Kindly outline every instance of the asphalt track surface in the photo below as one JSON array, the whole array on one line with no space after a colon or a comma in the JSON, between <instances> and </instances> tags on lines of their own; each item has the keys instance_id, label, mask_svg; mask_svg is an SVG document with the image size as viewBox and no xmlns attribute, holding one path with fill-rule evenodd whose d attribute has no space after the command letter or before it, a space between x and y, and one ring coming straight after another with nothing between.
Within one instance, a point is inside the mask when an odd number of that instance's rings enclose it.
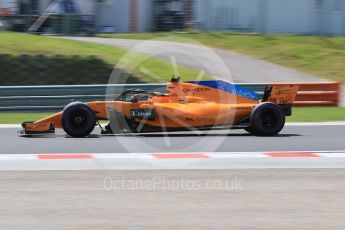
<instances>
[{"instance_id":1,"label":"asphalt track surface","mask_svg":"<svg viewBox=\"0 0 345 230\"><path fill-rule=\"evenodd\" d=\"M17 128L0 128L0 137L2 144L0 155L0 165L2 170L109 170L168 169L236 169L241 168L245 169L256 168L345 168L345 151L344 134L345 128L344 124L340 125L316 125L309 126L299 126L287 125L280 135L273 137L257 137L240 130L201 132L197 133L185 132L179 132L166 134L158 133L117 135L113 136L102 136L97 134L100 130L96 129L89 138L73 138L66 136L60 129L56 135L34 137L30 138L17 136ZM256 153L277 153L286 151L303 152L333 151L332 156L313 159L303 157L290 159L286 158L275 159L258 157ZM100 158L87 161L83 159L46 161L29 161L34 154L82 154L76 157L83 157L83 154L95 154ZM173 160L151 159L149 154L197 154L206 152L213 156L208 159L177 159Z\"/></svg>"},{"instance_id":2,"label":"asphalt track surface","mask_svg":"<svg viewBox=\"0 0 345 230\"><path fill-rule=\"evenodd\" d=\"M345 125L337 125L318 125L317 123L309 126L296 126L288 124L278 136L270 137L258 137L250 135L243 130L218 131L214 131L195 133L188 132L160 133L154 133L127 135L105 136L98 135L101 130L95 129L92 136L85 138L71 138L65 135L61 129L58 129L56 135L27 138L18 136L17 132L20 128L1 128L0 133L1 147L0 154L23 154L28 153L32 154L43 153L123 153L128 152L128 147L122 145L125 143L132 143L131 147L138 143L144 143L144 145L138 147L138 151L134 152L152 153L161 151L168 152L175 152L186 147L191 147L190 152L199 152L208 151L207 146L213 143L220 144L214 152L237 152L276 151L332 151L345 150ZM205 141L198 145L193 144L200 140ZM163 139L168 139L169 144Z\"/></svg>"},{"instance_id":3,"label":"asphalt track surface","mask_svg":"<svg viewBox=\"0 0 345 230\"><path fill-rule=\"evenodd\" d=\"M345 229L345 215L343 210L345 186L345 151L337 153L339 157L327 158L260 158L202 160L198 159L159 159L154 164L139 160L130 161L122 159L100 161L94 160L31 160L18 161L5 159L16 155L45 154L50 157L57 153L75 153L79 155L86 153L106 153L112 156L126 152L120 141L133 139L144 140L147 146L141 146L141 152L151 152L150 145L161 148L165 152L173 152L177 146L189 145L203 139L203 135L180 133L169 134L170 145L175 147L170 150L161 134L151 134L135 136L99 136L95 133L91 138L69 138L59 131L56 136L46 137L25 138L16 136L17 128L0 128L1 147L0 152L0 200L2 207L0 211L0 229L34 230L39 229L151 229L266 229L316 229ZM220 131L215 131L205 139L205 146L220 139L222 143L213 154L216 155L223 151L229 152L238 151L245 155L245 151L259 151L276 152L289 150L298 151L334 151L345 150L344 133L345 125L320 125L318 126L286 126L281 135L274 137L255 137L238 130L225 135ZM174 170L169 169L169 165L176 166ZM200 148L195 145L195 150L199 152Z\"/></svg>"},{"instance_id":4,"label":"asphalt track surface","mask_svg":"<svg viewBox=\"0 0 345 230\"><path fill-rule=\"evenodd\" d=\"M17 229L33 230L42 229L86 230L135 229L145 230L186 229L194 230L211 229L235 229L276 230L305 229L322 230L329 229L340 230L345 228L345 214L344 210L345 196L345 169L274 169L252 170L209 170L99 171L48 171L0 172L0 199L1 203L0 218L0 228L8 230ZM211 182L228 182L234 186L203 186ZM114 184L104 184L109 178ZM150 182L155 181L154 187ZM140 186L145 182L147 186Z\"/></svg>"}]
</instances>

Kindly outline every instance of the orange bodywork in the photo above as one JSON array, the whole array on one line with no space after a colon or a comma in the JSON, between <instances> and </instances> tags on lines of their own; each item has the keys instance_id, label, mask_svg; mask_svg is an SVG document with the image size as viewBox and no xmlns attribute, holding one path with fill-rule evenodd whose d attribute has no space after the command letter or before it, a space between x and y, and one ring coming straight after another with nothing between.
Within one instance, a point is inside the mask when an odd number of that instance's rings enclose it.
<instances>
[{"instance_id":1,"label":"orange bodywork","mask_svg":"<svg viewBox=\"0 0 345 230\"><path fill-rule=\"evenodd\" d=\"M153 109L155 114L155 119L142 119L136 118L135 122L142 122L146 125L154 127L176 128L183 127L227 126L235 124L249 116L252 110L256 105L262 103L255 92L241 88L230 88L234 85L221 81L217 81L217 87L214 86L216 81L209 81L205 83L191 82L179 83L181 82L167 82L167 94L163 95L152 95L146 100L141 100L133 102L123 101L98 101L86 103L95 113L97 120L108 120L109 110L114 110L122 113L125 118L131 118L131 111L138 109ZM267 100L280 104L292 104L299 88L295 85L287 86L277 84L271 85L272 89L271 97ZM48 117L32 123L27 123L25 129L29 131L44 131L50 124L54 124L55 128L62 128L61 120L63 111Z\"/></svg>"}]
</instances>

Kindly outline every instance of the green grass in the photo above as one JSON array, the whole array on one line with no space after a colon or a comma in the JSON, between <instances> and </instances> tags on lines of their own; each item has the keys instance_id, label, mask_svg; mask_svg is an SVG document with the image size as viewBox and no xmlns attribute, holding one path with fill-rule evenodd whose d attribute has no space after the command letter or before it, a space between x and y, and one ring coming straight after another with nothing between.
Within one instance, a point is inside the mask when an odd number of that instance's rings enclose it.
<instances>
[{"instance_id":1,"label":"green grass","mask_svg":"<svg viewBox=\"0 0 345 230\"><path fill-rule=\"evenodd\" d=\"M293 108L292 112L292 116L287 118L288 123L289 122L312 122L333 121L345 121L345 108L343 107L296 107L298 108Z\"/></svg>"},{"instance_id":2,"label":"green grass","mask_svg":"<svg viewBox=\"0 0 345 230\"><path fill-rule=\"evenodd\" d=\"M40 113L42 112L36 113L28 113L25 112L21 113L0 113L0 124L20 124L25 121L36 121L43 118L48 116L52 114L53 113Z\"/></svg>"},{"instance_id":3,"label":"green grass","mask_svg":"<svg viewBox=\"0 0 345 230\"><path fill-rule=\"evenodd\" d=\"M213 33L150 33L128 34L102 34L97 36L106 37L130 39L163 39L164 36L173 36L190 38L209 46L235 51L249 55L275 63L283 65L300 71L309 73L326 78L339 81L345 84L345 37L330 37L308 36L284 35L269 35L247 34L237 34L222 32L217 32Z\"/></svg>"},{"instance_id":4,"label":"green grass","mask_svg":"<svg viewBox=\"0 0 345 230\"><path fill-rule=\"evenodd\" d=\"M287 118L287 122L312 122L333 121L345 121L345 108L337 107L308 107L302 108L298 107L293 109L293 115ZM19 124L25 121L35 121L45 117L52 113L0 113L0 124Z\"/></svg>"},{"instance_id":5,"label":"green grass","mask_svg":"<svg viewBox=\"0 0 345 230\"><path fill-rule=\"evenodd\" d=\"M75 68L74 72L77 73L83 70L79 62L74 65L70 65L73 59L73 55L78 55L81 59L85 58L90 62L90 55L94 56L96 60L111 66L110 71L127 52L126 50L115 48L111 48L108 46L84 42L75 41L60 39L52 37L10 32L0 32L0 54L6 54L14 57L26 54L33 56L43 55L47 56L52 55L60 55L63 57L69 57L67 62L55 63L53 65L62 65L57 68L62 72L66 69ZM147 55L139 54L132 54L127 66L122 66L124 72L132 73L134 80L129 83L136 82L165 82L170 79L174 72L170 62L158 59ZM183 80L195 80L198 75L198 71L182 67L179 67L180 74ZM152 73L151 76L140 71L141 67L147 69ZM21 62L18 68L24 68L22 67L28 63ZM37 80L44 84L44 76ZM95 82L91 82L88 84L100 83L96 78ZM59 84L59 78L55 77L56 84ZM14 73L11 80L15 81L16 77ZM209 79L211 77L206 76L205 79ZM6 62L3 67L7 67ZM104 77L108 78L110 74ZM76 83L78 83L78 79L76 79Z\"/></svg>"}]
</instances>

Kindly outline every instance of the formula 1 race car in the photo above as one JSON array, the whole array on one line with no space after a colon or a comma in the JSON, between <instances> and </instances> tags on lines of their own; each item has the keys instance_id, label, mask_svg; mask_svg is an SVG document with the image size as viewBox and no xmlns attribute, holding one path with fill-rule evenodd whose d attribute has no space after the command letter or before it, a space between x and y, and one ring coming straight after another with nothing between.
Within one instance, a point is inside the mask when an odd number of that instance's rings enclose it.
<instances>
[{"instance_id":1,"label":"formula 1 race car","mask_svg":"<svg viewBox=\"0 0 345 230\"><path fill-rule=\"evenodd\" d=\"M91 134L96 125L100 126L103 134L112 134L128 132L159 132L189 130L232 129L244 129L253 135L264 136L270 136L278 134L283 128L285 124L285 116L291 116L291 107L295 99L299 85L273 84L267 86L262 97L253 91L221 80L181 82L179 77L173 77L171 81L167 83L167 93L148 92L138 89L125 90L113 101L98 101L86 103L76 102L69 103L61 112L35 122L26 122L22 124L23 129L20 133L24 136L47 133L54 133L56 128L61 128L69 135L73 137L85 137ZM103 128L100 123L103 119L110 122Z\"/></svg>"}]
</instances>

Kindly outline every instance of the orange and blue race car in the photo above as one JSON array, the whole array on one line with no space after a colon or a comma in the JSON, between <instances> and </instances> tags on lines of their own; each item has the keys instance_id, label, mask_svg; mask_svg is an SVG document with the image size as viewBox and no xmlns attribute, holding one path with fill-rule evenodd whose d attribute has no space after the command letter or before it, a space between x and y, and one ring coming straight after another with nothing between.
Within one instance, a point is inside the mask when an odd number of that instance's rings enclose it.
<instances>
[{"instance_id":1,"label":"orange and blue race car","mask_svg":"<svg viewBox=\"0 0 345 230\"><path fill-rule=\"evenodd\" d=\"M54 133L56 128L61 128L71 137L85 137L91 134L96 125L100 125L103 134L112 134L133 132L137 133L148 132L160 132L190 130L233 129L243 129L254 135L263 136L271 136L276 135L284 128L286 116L291 116L291 108L296 96L299 86L293 84L289 85L283 84L271 84L267 86L262 98L254 91L220 80L200 81L180 82L180 77L174 77L167 84L166 93L148 92L138 89L126 90L113 100L109 101L96 101L87 103L73 102L67 105L62 111L40 120L33 122L23 122L21 136L31 136L37 134ZM100 123L103 119L109 122L103 129Z\"/></svg>"}]
</instances>

